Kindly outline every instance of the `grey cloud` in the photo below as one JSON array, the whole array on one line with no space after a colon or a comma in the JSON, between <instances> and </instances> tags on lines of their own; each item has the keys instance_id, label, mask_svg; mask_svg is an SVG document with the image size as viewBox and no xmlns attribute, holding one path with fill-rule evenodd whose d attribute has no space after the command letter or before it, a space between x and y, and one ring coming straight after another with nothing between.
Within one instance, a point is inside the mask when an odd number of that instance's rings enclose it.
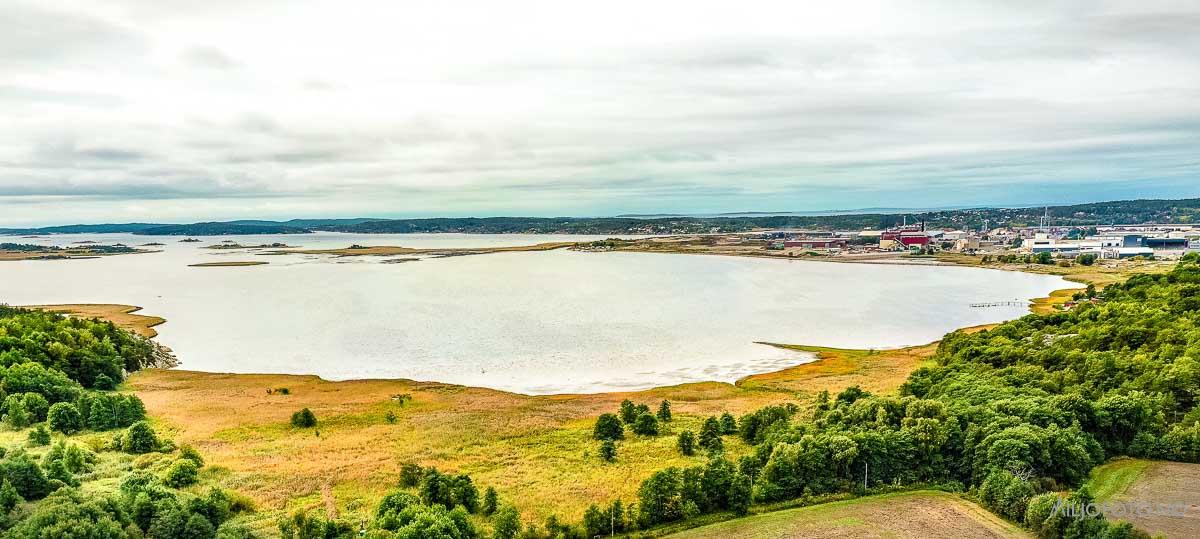
<instances>
[{"instance_id":1,"label":"grey cloud","mask_svg":"<svg viewBox=\"0 0 1200 539\"><path fill-rule=\"evenodd\" d=\"M46 62L62 61L78 63L93 59L117 55L130 56L140 54L148 50L144 38L137 32L102 19L76 13L58 12L44 9L35 5L19 1L6 3L0 18L0 63L32 65L42 65Z\"/></svg>"}]
</instances>

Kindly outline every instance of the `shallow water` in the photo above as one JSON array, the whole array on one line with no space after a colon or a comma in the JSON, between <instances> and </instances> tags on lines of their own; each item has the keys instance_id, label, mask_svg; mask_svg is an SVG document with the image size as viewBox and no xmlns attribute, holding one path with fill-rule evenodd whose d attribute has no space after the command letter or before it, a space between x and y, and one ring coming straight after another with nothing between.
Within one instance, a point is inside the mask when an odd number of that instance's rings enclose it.
<instances>
[{"instance_id":1,"label":"shallow water","mask_svg":"<svg viewBox=\"0 0 1200 539\"><path fill-rule=\"evenodd\" d=\"M971 303L1038 298L1069 284L1057 277L971 268L852 264L642 253L519 252L420 260L402 264L385 264L380 257L266 256L244 251L216 251L202 247L226 240L249 244L280 242L311 248L337 248L353 244L422 247L475 247L592 240L582 236L417 234L407 235L326 234L204 238L202 243L179 243L180 238L121 235L68 235L7 241L67 244L84 240L135 245L161 241L163 252L86 260L0 262L0 301L11 304L62 303L118 303L144 306L144 314L166 317L158 340L175 350L185 369L220 372L316 374L329 379L404 378L476 385L528 393L589 392L631 389L702 380L733 381L748 374L767 372L809 360L809 356L754 343L760 341L860 348L888 348L929 342L956 328L1011 319L1027 313L1022 307L972 308ZM192 268L190 263L265 259L267 266Z\"/></svg>"}]
</instances>

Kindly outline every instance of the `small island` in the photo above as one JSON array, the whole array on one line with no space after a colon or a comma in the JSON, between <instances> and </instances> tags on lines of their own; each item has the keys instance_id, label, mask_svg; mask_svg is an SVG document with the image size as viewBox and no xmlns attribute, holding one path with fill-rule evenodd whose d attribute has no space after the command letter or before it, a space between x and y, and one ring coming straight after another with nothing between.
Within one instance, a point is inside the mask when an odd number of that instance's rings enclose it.
<instances>
[{"instance_id":1,"label":"small island","mask_svg":"<svg viewBox=\"0 0 1200 539\"><path fill-rule=\"evenodd\" d=\"M50 245L22 244L13 243L0 243L0 260L8 261L21 260L53 260L94 258L102 256L151 252L146 250L141 250L122 245L100 245L94 244L65 247Z\"/></svg>"},{"instance_id":2,"label":"small island","mask_svg":"<svg viewBox=\"0 0 1200 539\"><path fill-rule=\"evenodd\" d=\"M205 263L189 264L188 267L237 267L256 266L267 265L269 262L261 261L230 261L226 262L215 262Z\"/></svg>"},{"instance_id":3,"label":"small island","mask_svg":"<svg viewBox=\"0 0 1200 539\"><path fill-rule=\"evenodd\" d=\"M298 247L277 242L268 244L250 245L245 245L228 241L204 247L207 249L228 250L243 249L289 249Z\"/></svg>"}]
</instances>

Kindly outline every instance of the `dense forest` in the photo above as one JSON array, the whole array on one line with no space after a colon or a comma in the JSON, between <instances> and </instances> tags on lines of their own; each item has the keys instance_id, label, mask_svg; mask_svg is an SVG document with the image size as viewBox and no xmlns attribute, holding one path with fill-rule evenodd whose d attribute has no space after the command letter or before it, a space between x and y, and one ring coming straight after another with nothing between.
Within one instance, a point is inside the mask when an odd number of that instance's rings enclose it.
<instances>
[{"instance_id":1,"label":"dense forest","mask_svg":"<svg viewBox=\"0 0 1200 539\"><path fill-rule=\"evenodd\" d=\"M1054 226L1083 226L1109 224L1176 223L1200 223L1200 199L1178 200L1133 200L1032 208L987 208L944 210L925 212L803 215L768 215L713 217L605 217L589 218L567 217L544 218L538 217L435 218L417 219L299 219L288 221L239 221L160 225L140 223L124 225L76 225L29 229L0 229L0 234L31 234L121 232L148 235L202 235L287 234L326 231L361 233L479 233L638 234L675 234L721 232L743 232L764 229L790 229L851 230L887 228L902 223L923 221L934 227L969 228L1036 225L1047 212Z\"/></svg>"}]
</instances>

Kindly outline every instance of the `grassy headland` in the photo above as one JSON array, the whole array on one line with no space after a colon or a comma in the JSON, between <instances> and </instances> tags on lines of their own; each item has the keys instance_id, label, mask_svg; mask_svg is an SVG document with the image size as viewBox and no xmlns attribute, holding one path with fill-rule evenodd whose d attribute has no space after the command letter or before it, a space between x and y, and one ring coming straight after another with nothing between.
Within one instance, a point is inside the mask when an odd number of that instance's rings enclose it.
<instances>
[{"instance_id":1,"label":"grassy headland","mask_svg":"<svg viewBox=\"0 0 1200 539\"><path fill-rule=\"evenodd\" d=\"M83 318L96 318L110 321L122 328L148 338L157 337L157 333L153 328L167 321L162 317L134 314L143 309L136 306L113 304L55 304L53 305L29 305L24 308L48 311Z\"/></svg>"}]
</instances>

